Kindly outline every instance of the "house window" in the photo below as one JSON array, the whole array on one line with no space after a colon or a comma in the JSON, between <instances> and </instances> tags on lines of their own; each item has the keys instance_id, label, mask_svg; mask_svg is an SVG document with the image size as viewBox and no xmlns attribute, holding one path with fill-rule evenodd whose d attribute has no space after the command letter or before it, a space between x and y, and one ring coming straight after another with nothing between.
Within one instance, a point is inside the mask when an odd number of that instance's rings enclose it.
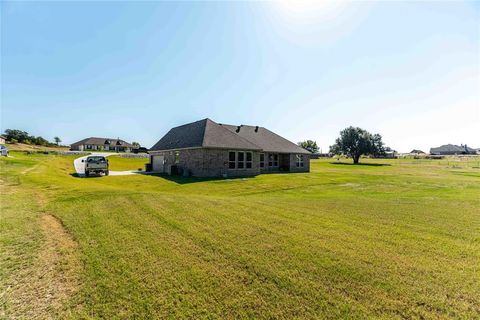
<instances>
[{"instance_id":1,"label":"house window","mask_svg":"<svg viewBox=\"0 0 480 320\"><path fill-rule=\"evenodd\" d=\"M175 164L178 164L180 161L180 153L181 152L177 151L175 153Z\"/></svg>"},{"instance_id":2,"label":"house window","mask_svg":"<svg viewBox=\"0 0 480 320\"><path fill-rule=\"evenodd\" d=\"M230 153L229 151L229 169L235 169L236 167L236 152L231 151Z\"/></svg>"},{"instance_id":3,"label":"house window","mask_svg":"<svg viewBox=\"0 0 480 320\"><path fill-rule=\"evenodd\" d=\"M264 153L260 153L260 167L263 168L265 167L265 155Z\"/></svg>"},{"instance_id":4,"label":"house window","mask_svg":"<svg viewBox=\"0 0 480 320\"><path fill-rule=\"evenodd\" d=\"M247 169L252 168L252 152L246 152L246 167Z\"/></svg>"},{"instance_id":5,"label":"house window","mask_svg":"<svg viewBox=\"0 0 480 320\"><path fill-rule=\"evenodd\" d=\"M253 152L243 151L234 152L236 151L230 151L229 154L229 169L246 169L244 168L251 169L253 166Z\"/></svg>"},{"instance_id":6,"label":"house window","mask_svg":"<svg viewBox=\"0 0 480 320\"><path fill-rule=\"evenodd\" d=\"M269 154L268 157L268 166L271 167L278 167L278 154Z\"/></svg>"},{"instance_id":7,"label":"house window","mask_svg":"<svg viewBox=\"0 0 480 320\"><path fill-rule=\"evenodd\" d=\"M238 152L237 161L237 168L239 169L243 169L245 166L244 162L245 160L245 152Z\"/></svg>"},{"instance_id":8,"label":"house window","mask_svg":"<svg viewBox=\"0 0 480 320\"><path fill-rule=\"evenodd\" d=\"M304 167L304 155L296 155L296 167L301 168L299 167Z\"/></svg>"}]
</instances>

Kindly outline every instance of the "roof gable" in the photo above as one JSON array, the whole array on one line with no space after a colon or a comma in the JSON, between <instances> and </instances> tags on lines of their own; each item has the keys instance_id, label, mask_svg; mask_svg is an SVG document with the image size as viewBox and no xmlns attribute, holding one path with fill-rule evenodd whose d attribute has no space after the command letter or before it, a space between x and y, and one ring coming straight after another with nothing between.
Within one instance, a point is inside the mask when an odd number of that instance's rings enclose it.
<instances>
[{"instance_id":1,"label":"roof gable","mask_svg":"<svg viewBox=\"0 0 480 320\"><path fill-rule=\"evenodd\" d=\"M259 147L232 133L208 118L202 120L173 128L153 146L150 150L165 150L200 147L211 148L231 148L236 149L259 150Z\"/></svg>"},{"instance_id":2,"label":"roof gable","mask_svg":"<svg viewBox=\"0 0 480 320\"><path fill-rule=\"evenodd\" d=\"M206 119L198 121L176 127L169 130L150 150L163 150L176 149L197 147L201 147L203 143L203 138L205 131Z\"/></svg>"}]
</instances>

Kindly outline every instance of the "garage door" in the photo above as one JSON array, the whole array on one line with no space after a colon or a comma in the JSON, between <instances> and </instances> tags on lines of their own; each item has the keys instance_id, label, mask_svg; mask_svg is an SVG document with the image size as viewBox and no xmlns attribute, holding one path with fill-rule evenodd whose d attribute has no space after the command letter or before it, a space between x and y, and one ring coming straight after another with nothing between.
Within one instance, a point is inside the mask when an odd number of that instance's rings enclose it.
<instances>
[{"instance_id":1,"label":"garage door","mask_svg":"<svg viewBox=\"0 0 480 320\"><path fill-rule=\"evenodd\" d=\"M164 156L153 156L152 161L152 170L158 172L164 172Z\"/></svg>"}]
</instances>

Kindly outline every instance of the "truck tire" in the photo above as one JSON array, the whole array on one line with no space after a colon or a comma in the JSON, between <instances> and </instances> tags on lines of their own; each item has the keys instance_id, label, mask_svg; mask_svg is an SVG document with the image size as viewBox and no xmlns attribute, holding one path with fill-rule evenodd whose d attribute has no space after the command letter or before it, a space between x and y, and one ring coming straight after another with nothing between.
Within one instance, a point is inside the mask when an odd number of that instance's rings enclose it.
<instances>
[{"instance_id":1,"label":"truck tire","mask_svg":"<svg viewBox=\"0 0 480 320\"><path fill-rule=\"evenodd\" d=\"M109 174L109 170L106 170L105 172L105 176L108 176Z\"/></svg>"},{"instance_id":2,"label":"truck tire","mask_svg":"<svg viewBox=\"0 0 480 320\"><path fill-rule=\"evenodd\" d=\"M89 171L85 171L85 176L88 177L89 177L90 174Z\"/></svg>"}]
</instances>

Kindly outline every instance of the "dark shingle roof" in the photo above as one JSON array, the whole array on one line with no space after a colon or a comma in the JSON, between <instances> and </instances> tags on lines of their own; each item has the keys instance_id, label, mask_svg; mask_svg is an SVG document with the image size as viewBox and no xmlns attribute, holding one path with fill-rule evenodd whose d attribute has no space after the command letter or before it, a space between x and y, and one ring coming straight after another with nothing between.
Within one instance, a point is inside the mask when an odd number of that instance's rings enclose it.
<instances>
[{"instance_id":1,"label":"dark shingle roof","mask_svg":"<svg viewBox=\"0 0 480 320\"><path fill-rule=\"evenodd\" d=\"M409 153L414 154L424 154L426 153L421 150L415 149L414 149Z\"/></svg>"},{"instance_id":2,"label":"dark shingle roof","mask_svg":"<svg viewBox=\"0 0 480 320\"><path fill-rule=\"evenodd\" d=\"M240 137L226 129L209 119L205 119L198 121L173 128L149 150L166 150L197 147L214 148L227 148L238 149L259 150L259 147Z\"/></svg>"},{"instance_id":3,"label":"dark shingle roof","mask_svg":"<svg viewBox=\"0 0 480 320\"><path fill-rule=\"evenodd\" d=\"M133 147L133 145L123 140L119 139L115 139L98 137L90 137L71 144L71 146L78 145L83 145L87 144L92 145L103 145L107 144L106 142L108 139L109 145L116 146Z\"/></svg>"},{"instance_id":4,"label":"dark shingle roof","mask_svg":"<svg viewBox=\"0 0 480 320\"><path fill-rule=\"evenodd\" d=\"M475 150L469 147L465 146L461 146L449 144L445 145L443 145L439 147L435 148L431 148L430 151L431 154L436 153L448 152L451 153L473 153L476 151Z\"/></svg>"},{"instance_id":5,"label":"dark shingle roof","mask_svg":"<svg viewBox=\"0 0 480 320\"><path fill-rule=\"evenodd\" d=\"M252 126L246 125L237 126L231 125L227 125L223 124L222 126L260 147L263 151L267 152L284 153L296 153L311 154L311 152L300 147L294 143L263 127Z\"/></svg>"},{"instance_id":6,"label":"dark shingle roof","mask_svg":"<svg viewBox=\"0 0 480 320\"><path fill-rule=\"evenodd\" d=\"M310 154L310 152L304 149L276 134L262 127L248 126L242 125L237 133L238 126L218 124L209 119L204 119L199 121L173 128L150 149L153 150L166 150L197 147L214 148L224 148L254 150L262 150L266 152L291 153L299 153Z\"/></svg>"}]
</instances>

